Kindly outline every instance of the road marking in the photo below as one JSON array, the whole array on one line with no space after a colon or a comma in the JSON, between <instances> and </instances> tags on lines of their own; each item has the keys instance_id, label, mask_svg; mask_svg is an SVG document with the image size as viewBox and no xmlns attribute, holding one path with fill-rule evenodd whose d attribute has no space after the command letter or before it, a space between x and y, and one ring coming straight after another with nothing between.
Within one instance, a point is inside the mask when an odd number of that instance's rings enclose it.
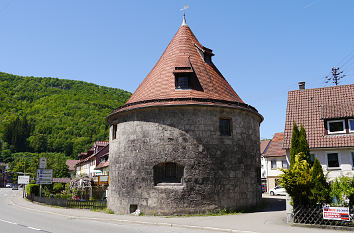
<instances>
[{"instance_id":1,"label":"road marking","mask_svg":"<svg viewBox=\"0 0 354 233\"><path fill-rule=\"evenodd\" d=\"M1 219L0 220L0 221L11 224L17 225L17 223L12 222Z\"/></svg>"},{"instance_id":2,"label":"road marking","mask_svg":"<svg viewBox=\"0 0 354 233\"><path fill-rule=\"evenodd\" d=\"M50 232L40 229L33 227L28 226L21 224L9 221L2 219L0 219L1 222L3 222L15 225L22 227L23 227L34 230L38 231L47 232L45 233L50 233Z\"/></svg>"}]
</instances>

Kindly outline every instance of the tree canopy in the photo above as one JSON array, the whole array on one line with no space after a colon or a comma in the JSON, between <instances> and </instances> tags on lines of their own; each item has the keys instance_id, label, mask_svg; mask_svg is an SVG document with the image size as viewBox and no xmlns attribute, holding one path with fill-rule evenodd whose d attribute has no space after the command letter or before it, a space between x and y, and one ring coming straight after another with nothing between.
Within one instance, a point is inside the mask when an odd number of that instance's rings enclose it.
<instances>
[{"instance_id":1,"label":"tree canopy","mask_svg":"<svg viewBox=\"0 0 354 233\"><path fill-rule=\"evenodd\" d=\"M108 125L105 119L114 109L124 104L132 94L130 92L114 88L105 87L81 81L77 81L54 78L23 77L0 72L0 161L8 162L12 160L11 154L18 152L35 152L39 153L46 152L61 153L72 158L76 158L77 154L88 149L95 140L108 140Z\"/></svg>"}]
</instances>

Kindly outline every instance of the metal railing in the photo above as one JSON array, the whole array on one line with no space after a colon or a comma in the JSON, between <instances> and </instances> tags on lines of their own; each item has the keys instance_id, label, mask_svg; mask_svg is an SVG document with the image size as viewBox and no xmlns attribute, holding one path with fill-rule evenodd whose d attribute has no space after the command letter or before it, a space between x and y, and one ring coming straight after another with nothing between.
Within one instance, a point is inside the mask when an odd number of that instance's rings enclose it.
<instances>
[{"instance_id":1,"label":"metal railing","mask_svg":"<svg viewBox=\"0 0 354 233\"><path fill-rule=\"evenodd\" d=\"M107 207L107 202L106 200L98 201L87 201L71 200L56 198L42 197L31 195L33 196L27 195L26 197L28 200L46 204L49 205L58 206L68 208L92 209L103 209Z\"/></svg>"}]
</instances>

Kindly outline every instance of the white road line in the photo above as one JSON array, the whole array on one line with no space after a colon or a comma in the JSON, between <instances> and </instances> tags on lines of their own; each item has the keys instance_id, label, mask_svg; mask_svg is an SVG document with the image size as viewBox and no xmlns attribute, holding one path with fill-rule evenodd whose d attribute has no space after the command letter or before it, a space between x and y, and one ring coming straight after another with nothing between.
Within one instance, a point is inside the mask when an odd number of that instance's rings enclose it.
<instances>
[{"instance_id":1,"label":"white road line","mask_svg":"<svg viewBox=\"0 0 354 233\"><path fill-rule=\"evenodd\" d=\"M0 219L0 221L11 224L17 225L17 223L11 222L6 220Z\"/></svg>"},{"instance_id":2,"label":"white road line","mask_svg":"<svg viewBox=\"0 0 354 233\"><path fill-rule=\"evenodd\" d=\"M27 228L38 231L42 231L42 230L37 228L31 227L28 226Z\"/></svg>"},{"instance_id":3,"label":"white road line","mask_svg":"<svg viewBox=\"0 0 354 233\"><path fill-rule=\"evenodd\" d=\"M43 231L40 229L36 228L28 226L27 226L13 222L1 219L0 220L1 222L10 223L8 224L18 225L19 226L28 228L34 230L39 231Z\"/></svg>"}]
</instances>

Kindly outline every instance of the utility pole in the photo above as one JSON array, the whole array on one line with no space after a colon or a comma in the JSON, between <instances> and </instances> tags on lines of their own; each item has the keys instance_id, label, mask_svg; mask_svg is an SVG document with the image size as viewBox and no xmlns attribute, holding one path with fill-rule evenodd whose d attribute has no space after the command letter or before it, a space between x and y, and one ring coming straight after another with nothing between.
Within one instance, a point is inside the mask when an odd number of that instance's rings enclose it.
<instances>
[{"instance_id":1,"label":"utility pole","mask_svg":"<svg viewBox=\"0 0 354 233\"><path fill-rule=\"evenodd\" d=\"M332 77L326 76L326 82L324 83L329 83L331 81L336 85L340 84L339 83L339 80L345 77L347 75L343 74L342 75L343 71L338 71L341 69L338 67L333 67L332 70L332 74L331 72Z\"/></svg>"}]
</instances>

